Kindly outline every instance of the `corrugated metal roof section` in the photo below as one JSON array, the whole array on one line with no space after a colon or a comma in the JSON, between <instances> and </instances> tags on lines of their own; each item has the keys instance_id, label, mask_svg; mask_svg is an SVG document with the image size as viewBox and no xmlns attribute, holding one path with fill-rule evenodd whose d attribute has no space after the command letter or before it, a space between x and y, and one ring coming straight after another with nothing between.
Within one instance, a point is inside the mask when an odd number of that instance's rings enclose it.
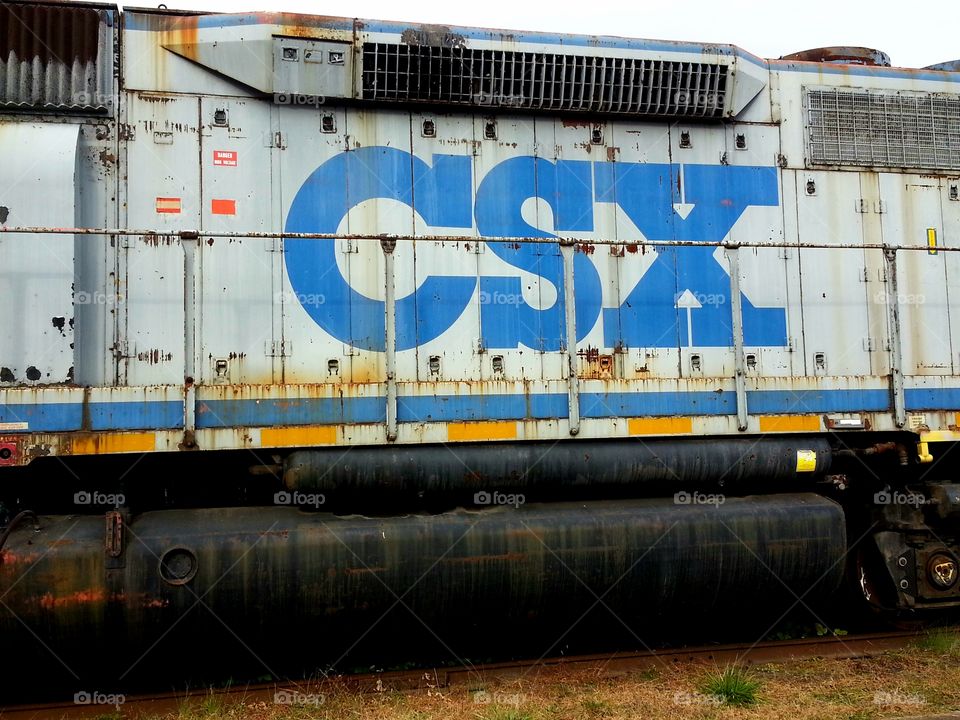
<instances>
[{"instance_id":1,"label":"corrugated metal roof section","mask_svg":"<svg viewBox=\"0 0 960 720\"><path fill-rule=\"evenodd\" d=\"M113 9L59 4L20 4L2 3L0 7L0 107L45 111L110 112L113 106Z\"/></svg>"},{"instance_id":2,"label":"corrugated metal roof section","mask_svg":"<svg viewBox=\"0 0 960 720\"><path fill-rule=\"evenodd\" d=\"M725 64L595 56L382 43L365 43L363 47L363 100L430 102L536 109L707 118L723 117L727 90L728 69Z\"/></svg>"}]
</instances>

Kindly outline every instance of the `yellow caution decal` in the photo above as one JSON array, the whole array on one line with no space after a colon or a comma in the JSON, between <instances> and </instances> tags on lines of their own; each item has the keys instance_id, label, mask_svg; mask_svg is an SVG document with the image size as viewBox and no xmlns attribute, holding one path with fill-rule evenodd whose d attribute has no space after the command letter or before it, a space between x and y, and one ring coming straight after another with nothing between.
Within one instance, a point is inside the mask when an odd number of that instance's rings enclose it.
<instances>
[{"instance_id":1,"label":"yellow caution decal","mask_svg":"<svg viewBox=\"0 0 960 720\"><path fill-rule=\"evenodd\" d=\"M816 451L810 450L797 450L797 457L796 470L798 473L807 472L815 472L817 465L817 456Z\"/></svg>"}]
</instances>

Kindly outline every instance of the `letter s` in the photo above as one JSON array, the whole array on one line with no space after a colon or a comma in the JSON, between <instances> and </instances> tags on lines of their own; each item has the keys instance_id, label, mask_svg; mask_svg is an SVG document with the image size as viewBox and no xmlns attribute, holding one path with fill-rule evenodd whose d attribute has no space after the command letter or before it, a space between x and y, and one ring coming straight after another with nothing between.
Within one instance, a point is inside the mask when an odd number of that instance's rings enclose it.
<instances>
[{"instance_id":1,"label":"letter s","mask_svg":"<svg viewBox=\"0 0 960 720\"><path fill-rule=\"evenodd\" d=\"M523 220L520 209L528 198L538 197L546 201L553 211L555 229L559 231L589 231L593 229L593 197L591 163L583 161L558 161L554 163L544 159L527 156L505 160L492 169L482 181L477 192L475 212L478 231L482 237L526 236L533 237L554 237L549 233L531 226ZM557 300L551 308L536 310L526 303L500 304L481 304L481 326L485 346L492 348L514 348L521 344L543 351L559 351L565 343L563 263L557 245L526 243L488 242L492 252L510 265L537 275L554 285L557 291ZM577 339L584 338L597 321L601 307L601 284L597 270L585 255L578 253L574 258ZM520 277L482 277L480 281L481 292L522 297Z\"/></svg>"}]
</instances>

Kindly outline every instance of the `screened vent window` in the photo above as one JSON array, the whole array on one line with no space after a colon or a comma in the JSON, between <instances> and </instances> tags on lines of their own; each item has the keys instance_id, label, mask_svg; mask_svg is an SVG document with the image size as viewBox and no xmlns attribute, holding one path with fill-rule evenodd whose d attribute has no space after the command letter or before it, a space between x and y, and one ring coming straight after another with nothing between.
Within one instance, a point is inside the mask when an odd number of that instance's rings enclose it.
<instances>
[{"instance_id":1,"label":"screened vent window","mask_svg":"<svg viewBox=\"0 0 960 720\"><path fill-rule=\"evenodd\" d=\"M363 51L363 99L375 101L424 102L568 112L617 113L640 115L722 118L726 98L728 67L720 64L572 55L380 43L365 43Z\"/></svg>"},{"instance_id":2,"label":"screened vent window","mask_svg":"<svg viewBox=\"0 0 960 720\"><path fill-rule=\"evenodd\" d=\"M835 89L806 89L805 95L810 163L828 165L847 165L933 169L960 169L960 95Z\"/></svg>"}]
</instances>

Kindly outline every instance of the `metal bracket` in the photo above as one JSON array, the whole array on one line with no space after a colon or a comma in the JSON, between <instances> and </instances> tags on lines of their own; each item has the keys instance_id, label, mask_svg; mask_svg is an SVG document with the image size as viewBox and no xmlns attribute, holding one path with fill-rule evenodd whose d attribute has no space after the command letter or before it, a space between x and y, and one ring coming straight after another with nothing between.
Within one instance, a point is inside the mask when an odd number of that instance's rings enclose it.
<instances>
[{"instance_id":1,"label":"metal bracket","mask_svg":"<svg viewBox=\"0 0 960 720\"><path fill-rule=\"evenodd\" d=\"M288 340L274 341L265 341L265 355L268 357L291 357L293 350L293 346L292 341Z\"/></svg>"},{"instance_id":2,"label":"metal bracket","mask_svg":"<svg viewBox=\"0 0 960 720\"><path fill-rule=\"evenodd\" d=\"M580 409L577 346L576 317L576 310L574 294L574 240L560 240L560 248L564 271L564 285L563 289L564 297L566 348L568 371L568 403L569 435L574 436L579 435L580 425Z\"/></svg>"},{"instance_id":3,"label":"metal bracket","mask_svg":"<svg viewBox=\"0 0 960 720\"><path fill-rule=\"evenodd\" d=\"M106 569L115 569L124 567L123 557L125 546L125 534L126 518L121 508L108 511L105 515L105 533L104 544Z\"/></svg>"},{"instance_id":4,"label":"metal bracket","mask_svg":"<svg viewBox=\"0 0 960 720\"><path fill-rule=\"evenodd\" d=\"M745 431L748 426L748 414L746 384L746 375L742 310L740 286L740 269L739 246L730 242L725 248L729 263L732 319L732 330L734 345L735 377L738 430Z\"/></svg>"},{"instance_id":5,"label":"metal bracket","mask_svg":"<svg viewBox=\"0 0 960 720\"><path fill-rule=\"evenodd\" d=\"M896 260L896 248L889 247L884 250L888 281L886 285L886 301L888 312L888 321L890 332L889 343L891 378L891 392L893 397L894 415L894 420L897 427L903 427L906 423L904 380L902 370L902 356L898 294L898 282Z\"/></svg>"},{"instance_id":6,"label":"metal bracket","mask_svg":"<svg viewBox=\"0 0 960 720\"><path fill-rule=\"evenodd\" d=\"M385 280L385 365L387 384L386 421L386 439L391 442L395 441L398 436L397 403L396 358L396 308L395 285L395 259L394 252L396 245L396 240L390 239L381 239L380 244L384 254Z\"/></svg>"}]
</instances>

